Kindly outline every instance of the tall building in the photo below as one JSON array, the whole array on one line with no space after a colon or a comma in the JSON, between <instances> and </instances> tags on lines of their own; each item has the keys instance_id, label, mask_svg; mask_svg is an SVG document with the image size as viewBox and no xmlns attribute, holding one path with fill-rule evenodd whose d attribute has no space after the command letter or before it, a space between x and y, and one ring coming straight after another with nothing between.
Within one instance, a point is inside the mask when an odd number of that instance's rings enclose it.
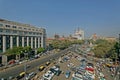
<instances>
[{"instance_id":1,"label":"tall building","mask_svg":"<svg viewBox=\"0 0 120 80\"><path fill-rule=\"evenodd\" d=\"M39 28L28 24L24 24L12 21L4 20L5 19L0 19L0 53L5 52L7 49L12 48L15 46L18 46L16 47L20 46L24 47L27 46L31 46L31 48L35 49L41 47L45 48L46 31L44 28Z\"/></svg>"},{"instance_id":2,"label":"tall building","mask_svg":"<svg viewBox=\"0 0 120 80\"><path fill-rule=\"evenodd\" d=\"M79 40L84 40L84 31L78 28L75 32L73 36L73 37L78 39Z\"/></svg>"},{"instance_id":3,"label":"tall building","mask_svg":"<svg viewBox=\"0 0 120 80\"><path fill-rule=\"evenodd\" d=\"M94 41L96 41L98 38L97 34L95 33L91 36L90 40L91 39Z\"/></svg>"},{"instance_id":4,"label":"tall building","mask_svg":"<svg viewBox=\"0 0 120 80\"><path fill-rule=\"evenodd\" d=\"M55 34L54 37L54 39L59 39L61 37L57 34Z\"/></svg>"}]
</instances>

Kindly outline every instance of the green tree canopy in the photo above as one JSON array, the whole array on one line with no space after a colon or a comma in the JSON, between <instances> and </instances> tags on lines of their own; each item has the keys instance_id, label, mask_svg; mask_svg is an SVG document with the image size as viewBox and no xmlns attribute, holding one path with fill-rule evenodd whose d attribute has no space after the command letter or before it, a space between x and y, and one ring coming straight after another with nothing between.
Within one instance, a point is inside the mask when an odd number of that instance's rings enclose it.
<instances>
[{"instance_id":1,"label":"green tree canopy","mask_svg":"<svg viewBox=\"0 0 120 80\"><path fill-rule=\"evenodd\" d=\"M13 47L12 49L8 49L5 53L5 55L17 55L22 54L26 51L27 52L31 50L31 47Z\"/></svg>"},{"instance_id":2,"label":"green tree canopy","mask_svg":"<svg viewBox=\"0 0 120 80\"><path fill-rule=\"evenodd\" d=\"M68 47L73 44L81 44L85 41L81 40L77 40L71 41L66 39L64 40L53 40L51 43L51 47L55 49L64 49Z\"/></svg>"},{"instance_id":3,"label":"green tree canopy","mask_svg":"<svg viewBox=\"0 0 120 80\"><path fill-rule=\"evenodd\" d=\"M110 57L110 55L114 55L109 52L113 49L115 42L109 42L106 40L99 39L99 41L98 39L95 43L96 45L93 50L93 51L96 57Z\"/></svg>"},{"instance_id":4,"label":"green tree canopy","mask_svg":"<svg viewBox=\"0 0 120 80\"><path fill-rule=\"evenodd\" d=\"M45 49L41 47L37 49L37 53L40 53L45 51Z\"/></svg>"}]
</instances>

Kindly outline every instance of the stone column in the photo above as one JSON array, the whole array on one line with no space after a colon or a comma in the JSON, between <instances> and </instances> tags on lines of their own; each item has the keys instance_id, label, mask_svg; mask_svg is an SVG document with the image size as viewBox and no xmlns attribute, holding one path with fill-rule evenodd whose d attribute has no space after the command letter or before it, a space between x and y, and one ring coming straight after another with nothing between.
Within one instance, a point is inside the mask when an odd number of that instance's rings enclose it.
<instances>
[{"instance_id":1,"label":"stone column","mask_svg":"<svg viewBox=\"0 0 120 80\"><path fill-rule=\"evenodd\" d=\"M31 48L33 48L33 37L31 37Z\"/></svg>"},{"instance_id":2,"label":"stone column","mask_svg":"<svg viewBox=\"0 0 120 80\"><path fill-rule=\"evenodd\" d=\"M17 47L19 47L19 36L17 36Z\"/></svg>"},{"instance_id":3,"label":"stone column","mask_svg":"<svg viewBox=\"0 0 120 80\"><path fill-rule=\"evenodd\" d=\"M45 47L42 45L44 45L43 41L44 43L43 39L44 41L43 36L43 35L41 35L41 47Z\"/></svg>"},{"instance_id":4,"label":"stone column","mask_svg":"<svg viewBox=\"0 0 120 80\"><path fill-rule=\"evenodd\" d=\"M29 46L29 37L27 37L27 46Z\"/></svg>"},{"instance_id":5,"label":"stone column","mask_svg":"<svg viewBox=\"0 0 120 80\"><path fill-rule=\"evenodd\" d=\"M22 47L24 47L24 37L22 37Z\"/></svg>"},{"instance_id":6,"label":"stone column","mask_svg":"<svg viewBox=\"0 0 120 80\"><path fill-rule=\"evenodd\" d=\"M3 36L3 52L7 51L6 50L6 36Z\"/></svg>"},{"instance_id":7,"label":"stone column","mask_svg":"<svg viewBox=\"0 0 120 80\"><path fill-rule=\"evenodd\" d=\"M35 49L37 48L36 41L37 43L36 38L36 36L35 39Z\"/></svg>"},{"instance_id":8,"label":"stone column","mask_svg":"<svg viewBox=\"0 0 120 80\"><path fill-rule=\"evenodd\" d=\"M38 49L40 46L40 38L38 36Z\"/></svg>"},{"instance_id":9,"label":"stone column","mask_svg":"<svg viewBox=\"0 0 120 80\"><path fill-rule=\"evenodd\" d=\"M12 50L13 46L13 36L10 36L10 47Z\"/></svg>"}]
</instances>

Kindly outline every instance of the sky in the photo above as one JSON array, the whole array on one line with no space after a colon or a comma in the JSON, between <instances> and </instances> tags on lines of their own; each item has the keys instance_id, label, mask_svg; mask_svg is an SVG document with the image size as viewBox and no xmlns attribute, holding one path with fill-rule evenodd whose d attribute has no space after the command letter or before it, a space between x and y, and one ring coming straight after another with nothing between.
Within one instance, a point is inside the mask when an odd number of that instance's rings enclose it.
<instances>
[{"instance_id":1,"label":"sky","mask_svg":"<svg viewBox=\"0 0 120 80\"><path fill-rule=\"evenodd\" d=\"M0 0L0 18L8 20L22 23L29 24L39 27L42 27L46 29L48 38L49 37L53 37L55 33L56 34L63 35L67 36L74 33L74 32L78 27L83 30L85 31L85 37L89 37L93 34L95 33L100 36L113 37L118 37L118 35L120 32L120 0Z\"/></svg>"}]
</instances>

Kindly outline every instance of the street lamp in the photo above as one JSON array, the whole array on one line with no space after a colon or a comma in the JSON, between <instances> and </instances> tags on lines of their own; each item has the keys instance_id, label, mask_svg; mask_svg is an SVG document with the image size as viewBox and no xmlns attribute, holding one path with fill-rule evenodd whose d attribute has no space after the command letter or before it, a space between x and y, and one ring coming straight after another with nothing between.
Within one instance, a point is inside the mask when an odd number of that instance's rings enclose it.
<instances>
[{"instance_id":1,"label":"street lamp","mask_svg":"<svg viewBox=\"0 0 120 80\"><path fill-rule=\"evenodd\" d=\"M25 79L26 77L26 71L27 73L26 64L26 60L24 64L24 69L25 75L24 80L27 80ZM25 49L24 56L25 60L28 59L28 54L26 50Z\"/></svg>"}]
</instances>

